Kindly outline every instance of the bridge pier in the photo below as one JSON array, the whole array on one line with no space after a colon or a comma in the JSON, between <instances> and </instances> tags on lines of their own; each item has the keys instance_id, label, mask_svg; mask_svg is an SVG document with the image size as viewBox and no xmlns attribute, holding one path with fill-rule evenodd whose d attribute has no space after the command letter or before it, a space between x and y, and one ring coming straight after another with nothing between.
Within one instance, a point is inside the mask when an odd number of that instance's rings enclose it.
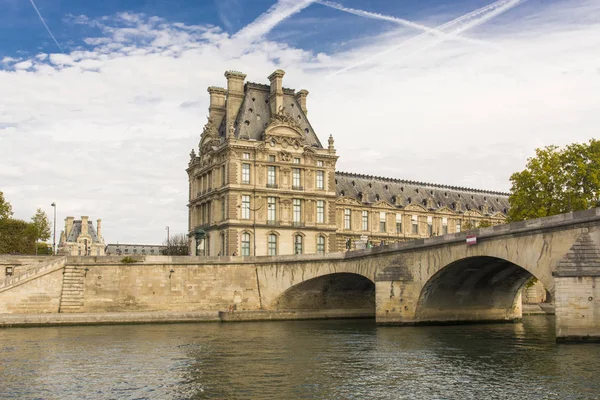
<instances>
[{"instance_id":1,"label":"bridge pier","mask_svg":"<svg viewBox=\"0 0 600 400\"><path fill-rule=\"evenodd\" d=\"M555 282L555 299L556 337L557 341L600 341L600 280L600 250L598 232L593 236L586 232L580 235L565 257L561 260L553 274Z\"/></svg>"},{"instance_id":2,"label":"bridge pier","mask_svg":"<svg viewBox=\"0 0 600 400\"><path fill-rule=\"evenodd\" d=\"M376 323L382 325L410 325L415 324L415 319L417 306L422 285L416 282L398 281L378 281L375 283L376 291Z\"/></svg>"}]
</instances>

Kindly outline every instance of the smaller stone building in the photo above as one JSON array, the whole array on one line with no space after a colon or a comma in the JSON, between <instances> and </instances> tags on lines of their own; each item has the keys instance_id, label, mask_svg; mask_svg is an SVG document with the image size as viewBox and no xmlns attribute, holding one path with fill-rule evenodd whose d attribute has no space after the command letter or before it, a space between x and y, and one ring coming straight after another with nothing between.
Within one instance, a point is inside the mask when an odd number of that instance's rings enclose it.
<instances>
[{"instance_id":1,"label":"smaller stone building","mask_svg":"<svg viewBox=\"0 0 600 400\"><path fill-rule=\"evenodd\" d=\"M104 240L101 234L101 219L97 219L97 231L94 227L92 221L86 216L82 216L80 220L74 220L74 217L67 217L65 220L65 230L61 232L58 248L59 255L70 255L75 256L80 255L97 256L101 256L105 255L105 245Z\"/></svg>"},{"instance_id":2,"label":"smaller stone building","mask_svg":"<svg viewBox=\"0 0 600 400\"><path fill-rule=\"evenodd\" d=\"M106 245L105 252L106 256L114 255L118 256L123 255L127 256L140 255L162 255L167 248L168 247L163 245L143 244L110 244Z\"/></svg>"}]
</instances>

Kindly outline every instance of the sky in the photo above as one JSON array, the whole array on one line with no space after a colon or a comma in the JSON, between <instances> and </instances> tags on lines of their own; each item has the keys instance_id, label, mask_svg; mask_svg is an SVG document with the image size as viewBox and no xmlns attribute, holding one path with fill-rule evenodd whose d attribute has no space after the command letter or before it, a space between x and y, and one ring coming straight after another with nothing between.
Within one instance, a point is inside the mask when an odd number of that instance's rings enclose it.
<instances>
[{"instance_id":1,"label":"sky","mask_svg":"<svg viewBox=\"0 0 600 400\"><path fill-rule=\"evenodd\" d=\"M509 192L511 173L523 170L536 148L597 139L600 122L600 0L327 0L146 0L0 0L0 189L11 204L17 218L29 220L39 206L53 219L52 202L56 202L57 238L67 216L101 218L106 243L163 243L167 233L184 233L187 229L188 181L186 171L190 150L196 148L208 111L208 86L226 86L224 71L237 70L246 73L248 81L268 83L267 76L276 69L285 69L284 87L308 90L308 118L323 143L333 134L339 158L336 170L396 178Z\"/></svg>"}]
</instances>

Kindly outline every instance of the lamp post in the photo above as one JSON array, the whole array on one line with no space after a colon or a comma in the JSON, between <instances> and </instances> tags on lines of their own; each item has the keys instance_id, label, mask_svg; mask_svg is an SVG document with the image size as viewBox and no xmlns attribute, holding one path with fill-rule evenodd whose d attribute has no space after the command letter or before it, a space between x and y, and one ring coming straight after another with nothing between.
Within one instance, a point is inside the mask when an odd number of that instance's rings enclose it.
<instances>
[{"instance_id":1,"label":"lamp post","mask_svg":"<svg viewBox=\"0 0 600 400\"><path fill-rule=\"evenodd\" d=\"M52 254L55 255L56 253L56 203L54 202L52 202L51 206L53 207L54 211L53 230L53 249Z\"/></svg>"},{"instance_id":2,"label":"lamp post","mask_svg":"<svg viewBox=\"0 0 600 400\"><path fill-rule=\"evenodd\" d=\"M170 233L169 226L166 226L165 228L167 232L167 255L170 255Z\"/></svg>"}]
</instances>

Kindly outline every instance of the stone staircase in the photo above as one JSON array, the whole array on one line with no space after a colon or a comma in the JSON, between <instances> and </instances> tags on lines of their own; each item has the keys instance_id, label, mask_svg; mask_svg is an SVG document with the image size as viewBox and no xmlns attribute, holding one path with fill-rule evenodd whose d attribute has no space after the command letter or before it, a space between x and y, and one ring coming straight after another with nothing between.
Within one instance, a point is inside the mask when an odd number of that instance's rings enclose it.
<instances>
[{"instance_id":1,"label":"stone staircase","mask_svg":"<svg viewBox=\"0 0 600 400\"><path fill-rule=\"evenodd\" d=\"M63 280L62 291L59 309L59 313L74 313L81 312L84 304L84 270L80 267L66 265L63 274Z\"/></svg>"}]
</instances>

